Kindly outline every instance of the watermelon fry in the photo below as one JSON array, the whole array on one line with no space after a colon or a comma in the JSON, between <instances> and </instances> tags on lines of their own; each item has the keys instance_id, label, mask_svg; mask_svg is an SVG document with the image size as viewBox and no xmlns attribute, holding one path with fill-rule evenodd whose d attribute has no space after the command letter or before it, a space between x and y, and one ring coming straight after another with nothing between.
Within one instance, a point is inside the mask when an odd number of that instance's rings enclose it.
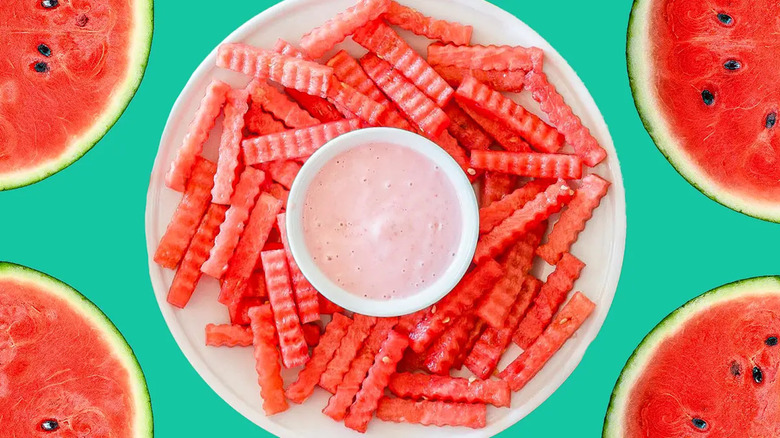
<instances>
[{"instance_id":1,"label":"watermelon fry","mask_svg":"<svg viewBox=\"0 0 780 438\"><path fill-rule=\"evenodd\" d=\"M595 304L578 291L555 317L550 325L545 329L544 333L504 370L499 374L500 378L507 381L514 392L523 388L541 369L585 321L594 310Z\"/></svg>"},{"instance_id":2,"label":"watermelon fry","mask_svg":"<svg viewBox=\"0 0 780 438\"><path fill-rule=\"evenodd\" d=\"M155 252L154 259L157 264L170 269L174 269L182 259L204 215L209 207L216 169L216 164L196 156L192 177L188 180L185 192Z\"/></svg>"}]
</instances>

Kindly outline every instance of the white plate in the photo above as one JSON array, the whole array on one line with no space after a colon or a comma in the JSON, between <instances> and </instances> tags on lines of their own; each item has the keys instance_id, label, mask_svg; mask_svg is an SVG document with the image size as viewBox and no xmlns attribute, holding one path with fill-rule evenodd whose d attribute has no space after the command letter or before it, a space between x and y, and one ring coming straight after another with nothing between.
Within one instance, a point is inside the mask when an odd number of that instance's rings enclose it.
<instances>
[{"instance_id":1,"label":"white plate","mask_svg":"<svg viewBox=\"0 0 780 438\"><path fill-rule=\"evenodd\" d=\"M512 15L482 0L406 0L409 4L427 14L444 19L463 22L475 26L473 43L537 46L546 51L546 71L551 80L609 153L608 161L595 170L614 184L571 252L588 264L575 287L597 303L597 310L574 337L523 390L513 395L511 409L488 408L488 427L481 430L429 427L371 421L368 435L383 437L478 437L495 435L517 422L545 401L570 375L599 331L610 307L619 279L624 252L626 225L624 188L616 153L605 122L588 91L573 70L550 45L535 32ZM216 302L218 283L211 279L203 279L186 310L178 310L167 304L166 296L175 272L157 267L151 257L180 199L180 194L164 187L164 176L210 79L217 77L239 86L248 82L247 77L215 68L215 53L211 52L195 72L174 105L163 134L152 175L147 199L146 230L150 274L154 290L163 315L175 339L192 365L217 394L246 417L271 433L285 437L340 436L362 436L320 413L327 401L327 393L319 388L303 406L293 405L287 412L267 418L262 411L251 348L210 348L205 346L204 326L208 323L223 323L228 321L227 311ZM355 0L287 0L258 15L229 36L224 42L244 42L268 48L280 37L295 42L306 32L352 4ZM404 32L404 36L419 50L423 51L427 41ZM539 260L536 272L543 280L552 269ZM500 365L501 370L519 351L514 345ZM538 106L525 94L520 100L538 114ZM219 138L219 131L211 134L208 148L213 149ZM351 42L344 45L356 54L364 52ZM289 383L296 373L287 372L284 379Z\"/></svg>"}]
</instances>

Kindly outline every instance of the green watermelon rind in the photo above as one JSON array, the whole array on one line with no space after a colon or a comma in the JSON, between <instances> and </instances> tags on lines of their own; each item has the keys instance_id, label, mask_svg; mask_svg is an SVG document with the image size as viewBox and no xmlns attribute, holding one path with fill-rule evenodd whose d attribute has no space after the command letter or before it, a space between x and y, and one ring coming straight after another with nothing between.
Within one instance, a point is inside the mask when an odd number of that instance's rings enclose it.
<instances>
[{"instance_id":1,"label":"green watermelon rind","mask_svg":"<svg viewBox=\"0 0 780 438\"><path fill-rule=\"evenodd\" d=\"M625 403L628 399L628 393L633 387L636 380L643 370L644 366L653 355L656 347L662 343L665 339L675 334L692 317L712 306L732 299L752 295L780 295L780 276L760 276L732 282L711 290L689 301L668 315L646 335L627 361L616 383L606 412L602 434L602 438L619 438L623 437L621 420L624 416Z\"/></svg>"},{"instance_id":2,"label":"green watermelon rind","mask_svg":"<svg viewBox=\"0 0 780 438\"><path fill-rule=\"evenodd\" d=\"M626 54L629 81L636 109L645 128L659 150L680 175L700 192L717 203L738 212L758 219L780 223L780 204L758 199L749 200L744 193L731 192L714 181L677 146L677 140L672 137L667 121L656 108L657 100L650 87L645 86L649 72L649 63L647 59L650 52L646 47L649 21L646 17L653 0L634 0L628 24Z\"/></svg>"},{"instance_id":3,"label":"green watermelon rind","mask_svg":"<svg viewBox=\"0 0 780 438\"><path fill-rule=\"evenodd\" d=\"M145 74L151 48L154 25L154 11L153 0L135 0L137 27L134 33L138 36L132 43L137 47L132 53L135 59L127 64L131 67L125 82L118 90L116 96L92 128L79 139L74 141L64 153L55 159L41 163L35 167L12 173L0 174L0 191L4 191L24 187L41 181L65 169L80 159L88 152L103 138L122 116L138 90Z\"/></svg>"},{"instance_id":4,"label":"green watermelon rind","mask_svg":"<svg viewBox=\"0 0 780 438\"><path fill-rule=\"evenodd\" d=\"M0 278L10 278L23 282L28 282L45 291L65 300L71 308L77 311L95 327L109 344L120 362L125 366L129 374L134 395L135 407L138 414L136 421L137 431L136 438L154 437L154 426L151 399L144 373L133 351L122 334L108 317L91 301L75 289L60 280L34 269L13 263L0 261Z\"/></svg>"}]
</instances>

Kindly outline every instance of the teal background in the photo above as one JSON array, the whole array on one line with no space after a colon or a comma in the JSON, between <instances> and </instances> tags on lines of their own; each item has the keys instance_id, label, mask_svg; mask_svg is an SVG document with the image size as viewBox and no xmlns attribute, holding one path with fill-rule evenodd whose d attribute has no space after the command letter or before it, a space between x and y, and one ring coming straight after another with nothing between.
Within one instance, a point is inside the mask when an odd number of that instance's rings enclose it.
<instances>
[{"instance_id":1,"label":"teal background","mask_svg":"<svg viewBox=\"0 0 780 438\"><path fill-rule=\"evenodd\" d=\"M132 344L147 376L153 402L157 437L268 436L222 401L197 375L171 338L154 299L148 274L144 232L145 195L158 143L169 109L190 75L208 52L236 27L276 2L270 1L222 0L215 2L156 1L154 42L149 65L142 87L122 119L96 148L69 169L32 186L0 194L0 258L45 271L82 291L109 315ZM778 273L774 251L780 243L778 226L735 213L707 199L682 179L658 152L643 128L630 95L624 55L630 1L589 2L562 0L555 2L499 0L493 2L519 17L549 41L581 76L609 124L623 169L628 203L628 238L623 273L614 303L603 329L572 376L547 402L501 436L598 437L611 390L626 359L645 334L665 315L689 299L713 287L745 277Z\"/></svg>"}]
</instances>

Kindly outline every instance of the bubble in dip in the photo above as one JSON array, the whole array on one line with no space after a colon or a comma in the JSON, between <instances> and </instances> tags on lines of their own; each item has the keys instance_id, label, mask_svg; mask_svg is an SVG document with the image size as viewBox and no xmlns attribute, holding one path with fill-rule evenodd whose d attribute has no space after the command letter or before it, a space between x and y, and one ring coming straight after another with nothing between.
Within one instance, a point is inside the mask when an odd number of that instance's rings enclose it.
<instances>
[{"instance_id":1,"label":"bubble in dip","mask_svg":"<svg viewBox=\"0 0 780 438\"><path fill-rule=\"evenodd\" d=\"M315 176L305 196L302 217L305 243L315 263L330 280L352 294L377 300L387 300L411 296L431 285L447 270L456 254L462 231L462 220L456 191L446 174L428 157L407 147L386 143L373 143L349 149L327 162Z\"/></svg>"}]
</instances>

